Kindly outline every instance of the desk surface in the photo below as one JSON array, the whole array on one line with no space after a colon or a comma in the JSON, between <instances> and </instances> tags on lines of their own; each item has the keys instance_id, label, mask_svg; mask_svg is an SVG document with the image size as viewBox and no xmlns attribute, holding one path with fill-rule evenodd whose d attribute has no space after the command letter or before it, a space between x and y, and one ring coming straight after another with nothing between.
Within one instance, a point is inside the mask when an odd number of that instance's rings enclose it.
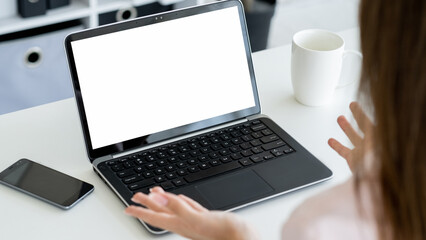
<instances>
[{"instance_id":1,"label":"desk surface","mask_svg":"<svg viewBox=\"0 0 426 240\"><path fill-rule=\"evenodd\" d=\"M71 210L64 211L4 186L0 184L0 226L2 239L144 239L180 239L176 234L168 234L157 237L149 234L138 221L123 214L124 205L93 171L87 158L74 98L64 100L0 116L0 141L1 151L0 170L4 169L20 158L28 158L91 183L95 186L95 191ZM255 225L263 239L279 239L281 226L295 207L308 197L342 182L350 176L350 172L344 160L337 155L327 144L328 137L335 137L348 145L348 140L338 127L336 120L339 115L350 116L349 103L356 98L357 81L343 88L337 89L332 103L322 107L305 107L294 100L290 77L290 45L258 52L253 55L256 74L263 113L268 115L333 171L335 176L329 181L266 201L237 211L238 215ZM339 33L345 38L347 49L359 49L358 32L356 28ZM351 66L344 68L345 76L354 77L359 76L359 68Z\"/></svg>"}]
</instances>

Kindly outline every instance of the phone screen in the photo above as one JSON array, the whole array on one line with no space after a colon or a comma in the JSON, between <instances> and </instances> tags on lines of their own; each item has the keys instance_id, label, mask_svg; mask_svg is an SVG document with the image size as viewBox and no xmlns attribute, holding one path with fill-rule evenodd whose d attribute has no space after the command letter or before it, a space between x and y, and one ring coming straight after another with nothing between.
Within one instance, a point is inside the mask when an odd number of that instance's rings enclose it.
<instances>
[{"instance_id":1,"label":"phone screen","mask_svg":"<svg viewBox=\"0 0 426 240\"><path fill-rule=\"evenodd\" d=\"M13 188L20 190L33 196L39 198L62 208L67 209L71 207L88 194L93 191L94 187L90 184L77 179L27 159L21 159L5 170L0 173L0 182L1 182Z\"/></svg>"}]
</instances>

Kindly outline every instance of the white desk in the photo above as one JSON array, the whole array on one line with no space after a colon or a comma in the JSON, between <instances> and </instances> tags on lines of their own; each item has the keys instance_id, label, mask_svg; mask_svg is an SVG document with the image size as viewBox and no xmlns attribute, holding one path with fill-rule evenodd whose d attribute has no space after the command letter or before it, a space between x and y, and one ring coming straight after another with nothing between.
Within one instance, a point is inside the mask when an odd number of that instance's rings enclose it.
<instances>
[{"instance_id":1,"label":"white desk","mask_svg":"<svg viewBox=\"0 0 426 240\"><path fill-rule=\"evenodd\" d=\"M71 210L64 211L2 185L0 187L0 239L127 239L179 239L176 234L168 234L158 237L149 234L139 222L123 213L124 205L93 171L87 158L74 98L64 100L0 116L0 169L2 170L20 158L26 157L91 183L95 186L95 191ZM278 239L280 235L280 228L293 209L306 198L346 179L350 173L345 161L330 149L327 144L327 138L332 137L348 142L336 123L337 117L342 114L350 116L348 105L355 98L357 83L336 90L333 103L323 107L306 107L296 102L293 96L290 78L290 45L280 47L260 52L254 54L254 62L263 114L267 114L324 163L334 172L334 178L327 182L248 207L236 213L256 226L263 239ZM358 49L358 29L351 29L340 33L347 42L347 49ZM357 70L351 69L351 75L358 74Z\"/></svg>"}]
</instances>

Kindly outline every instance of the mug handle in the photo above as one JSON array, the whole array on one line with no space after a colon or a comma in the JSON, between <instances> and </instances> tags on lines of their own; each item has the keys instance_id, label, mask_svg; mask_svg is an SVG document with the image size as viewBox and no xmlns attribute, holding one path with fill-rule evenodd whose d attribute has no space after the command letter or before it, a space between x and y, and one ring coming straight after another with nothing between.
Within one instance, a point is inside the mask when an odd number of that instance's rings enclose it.
<instances>
[{"instance_id":1,"label":"mug handle","mask_svg":"<svg viewBox=\"0 0 426 240\"><path fill-rule=\"evenodd\" d=\"M353 50L345 50L343 53L343 57L342 55L343 60L350 54L357 55L362 62L363 55L359 51ZM337 84L336 88L340 88L345 87L354 82L355 80L355 78L353 78L353 79L347 82L343 83L342 82L340 78L338 85ZM343 68L342 69L343 71Z\"/></svg>"}]
</instances>

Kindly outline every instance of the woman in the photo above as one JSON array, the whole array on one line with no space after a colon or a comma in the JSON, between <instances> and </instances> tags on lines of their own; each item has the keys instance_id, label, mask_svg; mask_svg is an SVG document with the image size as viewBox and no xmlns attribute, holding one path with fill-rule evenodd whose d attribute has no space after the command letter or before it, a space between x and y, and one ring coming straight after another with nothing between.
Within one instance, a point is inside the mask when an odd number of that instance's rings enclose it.
<instances>
[{"instance_id":1,"label":"woman","mask_svg":"<svg viewBox=\"0 0 426 240\"><path fill-rule=\"evenodd\" d=\"M357 103L352 103L350 107L358 126L364 133L362 138L342 115L337 122L356 148L351 150L332 138L328 144L347 161L353 173L353 177L347 182L308 200L295 211L284 226L282 232L282 239L426 239L426 58L426 0L361 0L360 11L361 46L364 56L360 92L360 97L373 107L374 125L370 122ZM136 194L133 198L134 202L147 206L147 209L134 206L129 207L125 212L151 224L193 239L256 239L257 235L250 226L234 214L208 210L189 198L166 193L160 188L154 188L150 195Z\"/></svg>"}]
</instances>

